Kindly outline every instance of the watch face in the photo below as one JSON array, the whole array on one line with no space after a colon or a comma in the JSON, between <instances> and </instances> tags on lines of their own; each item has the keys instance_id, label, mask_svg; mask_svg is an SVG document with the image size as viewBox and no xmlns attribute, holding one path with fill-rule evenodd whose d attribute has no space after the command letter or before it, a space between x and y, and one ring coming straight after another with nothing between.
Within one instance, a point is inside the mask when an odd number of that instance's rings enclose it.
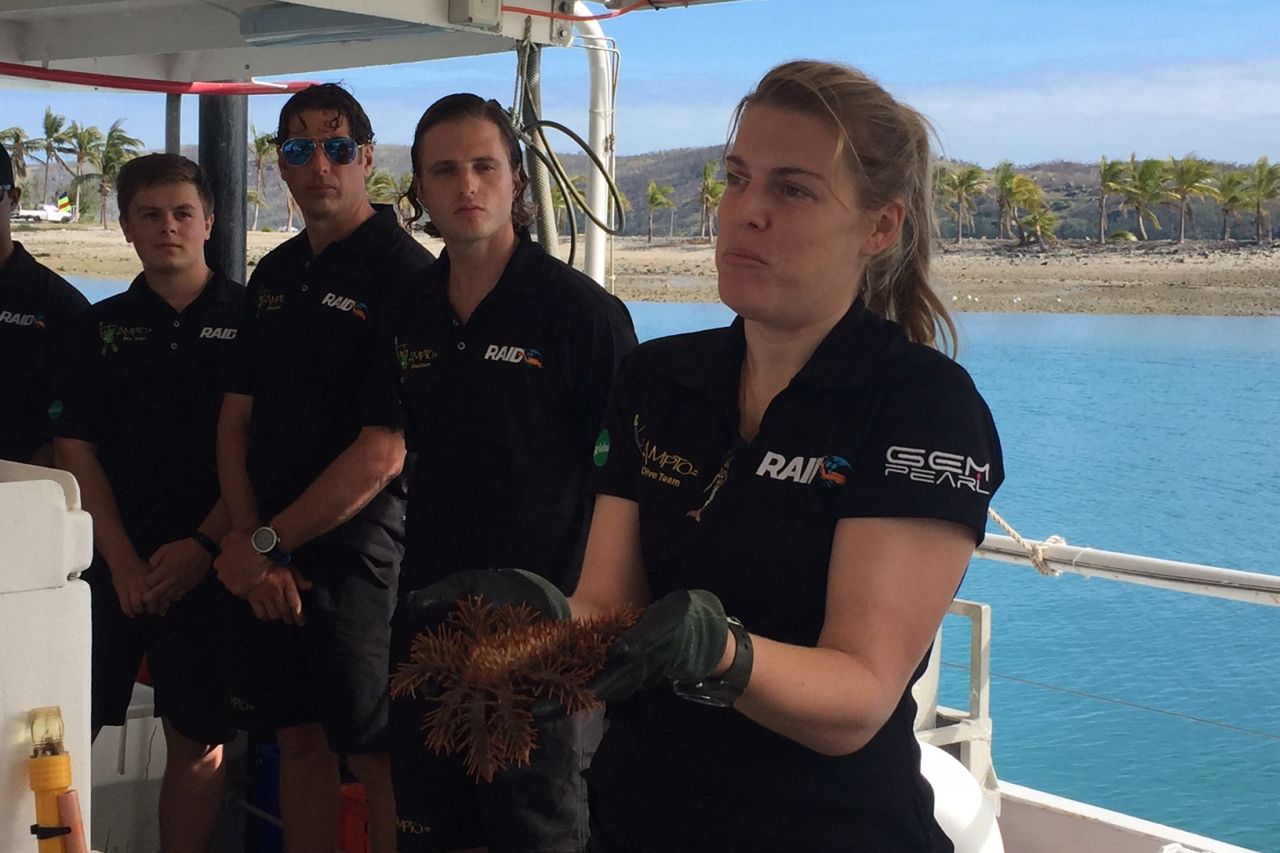
<instances>
[{"instance_id":1,"label":"watch face","mask_svg":"<svg viewBox=\"0 0 1280 853\"><path fill-rule=\"evenodd\" d=\"M278 542L278 536L272 528L267 526L263 526L255 530L251 536L251 544L255 551L261 554L267 554L275 548Z\"/></svg>"}]
</instances>

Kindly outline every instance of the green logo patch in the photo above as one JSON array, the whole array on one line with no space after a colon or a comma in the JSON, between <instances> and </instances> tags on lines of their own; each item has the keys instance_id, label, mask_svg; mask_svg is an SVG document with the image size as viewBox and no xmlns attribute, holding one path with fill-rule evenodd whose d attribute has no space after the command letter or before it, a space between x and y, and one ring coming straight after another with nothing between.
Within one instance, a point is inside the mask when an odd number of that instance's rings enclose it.
<instances>
[{"instance_id":1,"label":"green logo patch","mask_svg":"<svg viewBox=\"0 0 1280 853\"><path fill-rule=\"evenodd\" d=\"M62 413L64 408L61 400L55 400L50 405L47 411L49 417L54 420L58 419Z\"/></svg>"},{"instance_id":2,"label":"green logo patch","mask_svg":"<svg viewBox=\"0 0 1280 853\"><path fill-rule=\"evenodd\" d=\"M606 463L608 459L611 445L609 432L607 428L601 430L595 441L593 457L593 461L596 467L603 467Z\"/></svg>"}]
</instances>

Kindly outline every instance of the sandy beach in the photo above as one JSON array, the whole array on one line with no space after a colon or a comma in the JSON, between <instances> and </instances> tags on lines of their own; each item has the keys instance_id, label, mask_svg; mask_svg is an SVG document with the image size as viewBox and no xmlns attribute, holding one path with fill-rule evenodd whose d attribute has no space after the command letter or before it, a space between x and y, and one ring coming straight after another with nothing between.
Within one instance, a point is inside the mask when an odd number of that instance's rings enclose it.
<instances>
[{"instance_id":1,"label":"sandy beach","mask_svg":"<svg viewBox=\"0 0 1280 853\"><path fill-rule=\"evenodd\" d=\"M1102 246L1062 243L1043 253L1031 248L1012 248L994 241L973 240L958 248L947 243L934 258L935 284L946 305L961 311L1222 315L1280 315L1280 248L1200 242L1177 245L1165 240ZM615 240L610 274L615 292L624 299L656 301L715 301L714 250L707 242L656 240L651 244L640 237ZM15 229L14 236L36 257L60 273L128 279L138 271L137 258L114 225L107 230L88 225L65 227L43 225ZM281 233L249 232L247 242L250 265L288 236ZM439 251L440 241L417 235L431 250Z\"/></svg>"}]
</instances>

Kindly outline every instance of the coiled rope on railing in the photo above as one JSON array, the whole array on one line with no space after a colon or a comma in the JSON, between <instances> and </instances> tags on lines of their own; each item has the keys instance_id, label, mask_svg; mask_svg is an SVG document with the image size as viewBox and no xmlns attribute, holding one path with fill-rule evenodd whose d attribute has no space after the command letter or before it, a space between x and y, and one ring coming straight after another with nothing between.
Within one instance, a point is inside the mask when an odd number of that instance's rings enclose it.
<instances>
[{"instance_id":1,"label":"coiled rope on railing","mask_svg":"<svg viewBox=\"0 0 1280 853\"><path fill-rule=\"evenodd\" d=\"M998 514L993 508L988 508L988 515L994 521L1020 546L1025 549L1033 565L1040 574L1050 577L1059 577L1063 572L1048 565L1046 558L1047 547L1053 545L1067 545L1065 538L1056 534L1050 536L1038 543L1029 542L1020 535L1015 528Z\"/></svg>"}]
</instances>

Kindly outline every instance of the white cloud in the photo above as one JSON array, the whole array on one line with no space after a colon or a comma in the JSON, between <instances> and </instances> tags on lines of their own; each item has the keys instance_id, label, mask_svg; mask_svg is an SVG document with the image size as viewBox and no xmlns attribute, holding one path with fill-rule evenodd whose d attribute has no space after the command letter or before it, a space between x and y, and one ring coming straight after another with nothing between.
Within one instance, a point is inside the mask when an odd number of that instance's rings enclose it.
<instances>
[{"instance_id":1,"label":"white cloud","mask_svg":"<svg viewBox=\"0 0 1280 853\"><path fill-rule=\"evenodd\" d=\"M1047 78L982 90L969 85L916 86L896 91L902 98L923 111L935 124L947 155L989 166L1002 158L1025 164L1056 159L1091 161L1102 155L1119 157L1135 151L1139 157L1181 156L1190 151L1215 160L1250 162L1265 153L1275 160L1280 136L1280 58L1246 62L1160 66L1126 74L1092 73L1068 78Z\"/></svg>"}]
</instances>

